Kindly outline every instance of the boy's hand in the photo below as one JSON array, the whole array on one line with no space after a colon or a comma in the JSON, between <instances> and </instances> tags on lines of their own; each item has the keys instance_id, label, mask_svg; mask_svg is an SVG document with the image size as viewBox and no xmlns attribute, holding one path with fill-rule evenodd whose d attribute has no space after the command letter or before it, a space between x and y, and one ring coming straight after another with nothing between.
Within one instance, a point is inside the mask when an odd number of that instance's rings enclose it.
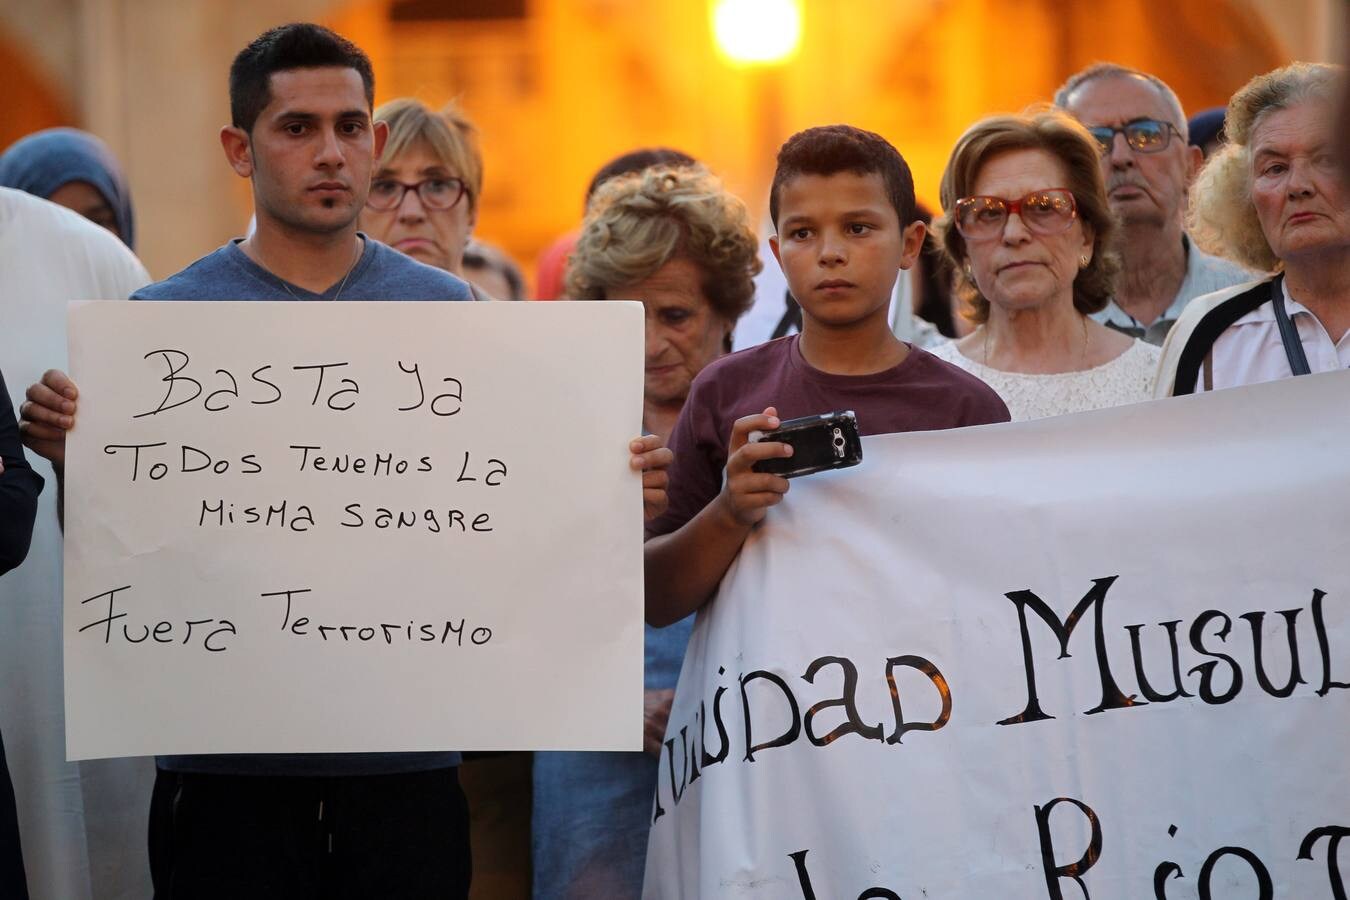
<instances>
[{"instance_id":1,"label":"boy's hand","mask_svg":"<svg viewBox=\"0 0 1350 900\"><path fill-rule=\"evenodd\" d=\"M78 389L65 373L55 369L46 371L41 381L31 386L26 392L27 400L21 405L19 428L22 441L29 449L50 461L59 473L63 469L66 432L74 426L77 407Z\"/></svg>"},{"instance_id":2,"label":"boy's hand","mask_svg":"<svg viewBox=\"0 0 1350 900\"><path fill-rule=\"evenodd\" d=\"M650 521L664 513L668 505L667 483L668 479L667 470L674 458L673 452L664 446L662 438L657 435L648 435L630 441L629 449L632 454L630 465L633 470L642 472L644 519Z\"/></svg>"},{"instance_id":3,"label":"boy's hand","mask_svg":"<svg viewBox=\"0 0 1350 900\"><path fill-rule=\"evenodd\" d=\"M752 467L758 460L792 456L793 446L780 442L749 442L749 434L754 431L771 431L780 426L775 407L767 407L763 414L742 417L734 423L730 440L725 482L718 500L725 512L739 525L748 527L756 524L764 518L769 507L778 504L789 488L789 480L777 475L752 471Z\"/></svg>"}]
</instances>

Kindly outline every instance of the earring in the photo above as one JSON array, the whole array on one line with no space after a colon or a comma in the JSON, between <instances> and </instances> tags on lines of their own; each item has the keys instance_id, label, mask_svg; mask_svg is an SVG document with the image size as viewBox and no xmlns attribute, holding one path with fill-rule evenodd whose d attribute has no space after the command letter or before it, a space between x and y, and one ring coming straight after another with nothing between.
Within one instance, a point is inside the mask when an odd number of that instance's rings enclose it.
<instances>
[{"instance_id":1,"label":"earring","mask_svg":"<svg viewBox=\"0 0 1350 900\"><path fill-rule=\"evenodd\" d=\"M970 262L966 261L963 266L963 270L966 278L972 282L974 281L973 272Z\"/></svg>"},{"instance_id":2,"label":"earring","mask_svg":"<svg viewBox=\"0 0 1350 900\"><path fill-rule=\"evenodd\" d=\"M1084 255L1080 257L1080 268L1086 268L1090 263L1091 259L1089 255Z\"/></svg>"}]
</instances>

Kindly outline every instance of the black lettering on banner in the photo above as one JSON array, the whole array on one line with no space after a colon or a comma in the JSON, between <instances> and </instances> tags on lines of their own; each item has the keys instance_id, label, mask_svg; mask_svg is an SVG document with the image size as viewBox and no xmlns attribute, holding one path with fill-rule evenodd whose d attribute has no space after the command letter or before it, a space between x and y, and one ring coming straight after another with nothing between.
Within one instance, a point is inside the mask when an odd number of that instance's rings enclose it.
<instances>
[{"instance_id":1,"label":"black lettering on banner","mask_svg":"<svg viewBox=\"0 0 1350 900\"><path fill-rule=\"evenodd\" d=\"M1004 594L1015 606L1018 612L1028 697L1027 705L1021 713L996 722L1001 725L1017 724L1055 718L1043 712L1038 699L1034 658L1026 612L1030 606L1052 630L1060 644L1059 659L1069 658L1068 641L1078 623L1091 607L1094 613L1096 660L1101 680L1102 698L1099 705L1087 711L1089 715L1109 710L1147 704L1123 693L1117 685L1109 666L1106 647L1103 616L1106 595L1118 576L1094 579L1092 587L1064 621L1047 604L1029 589Z\"/></svg>"},{"instance_id":2,"label":"black lettering on banner","mask_svg":"<svg viewBox=\"0 0 1350 900\"><path fill-rule=\"evenodd\" d=\"M935 664L923 657L914 655L904 655L887 660L886 675L894 713L895 729L886 740L886 744L900 744L904 733L911 731L936 731L945 726L952 716L952 696L947 681ZM914 668L929 678L939 695L942 705L938 717L931 723L908 723L904 720L899 693L894 676L894 669L900 666Z\"/></svg>"},{"instance_id":3,"label":"black lettering on banner","mask_svg":"<svg viewBox=\"0 0 1350 900\"><path fill-rule=\"evenodd\" d=\"M1266 614L1262 612L1250 612L1239 616L1250 624L1252 632L1255 672L1258 683L1269 695L1279 698L1285 698L1292 695L1297 685L1307 683L1301 676L1295 621L1302 609L1293 609L1278 612L1286 620L1286 633L1290 658L1290 672L1288 680L1283 687L1277 688L1273 686L1267 674L1262 650L1263 644L1262 626Z\"/></svg>"},{"instance_id":4,"label":"black lettering on banner","mask_svg":"<svg viewBox=\"0 0 1350 900\"><path fill-rule=\"evenodd\" d=\"M740 683L745 721L746 754L744 758L745 762L754 762L754 752L789 745L799 737L801 729L801 716L797 701L785 681L777 675L768 671L758 670L741 677ZM765 680L777 686L787 700L792 715L792 724L782 735L757 745L753 743L752 730L753 730L750 704L746 687L748 683L756 679Z\"/></svg>"},{"instance_id":5,"label":"black lettering on banner","mask_svg":"<svg viewBox=\"0 0 1350 900\"><path fill-rule=\"evenodd\" d=\"M680 738L682 751L681 776L681 782L677 789L675 773L674 752L674 738L667 739L664 743L666 748L666 756L673 802L678 805L688 782L686 781L688 764L693 761L690 748L687 739L687 726L682 726L680 730Z\"/></svg>"},{"instance_id":6,"label":"black lettering on banner","mask_svg":"<svg viewBox=\"0 0 1350 900\"><path fill-rule=\"evenodd\" d=\"M1180 878L1184 877L1182 870L1175 862L1163 862L1155 869L1153 882L1155 900L1167 900L1166 893L1166 883L1169 878Z\"/></svg>"},{"instance_id":7,"label":"black lettering on banner","mask_svg":"<svg viewBox=\"0 0 1350 900\"><path fill-rule=\"evenodd\" d=\"M1350 836L1350 828L1342 826L1323 826L1310 831L1301 843L1297 856L1299 860L1313 860L1312 852L1317 842L1324 837L1328 839L1327 858L1328 874L1333 900L1350 900L1339 867L1339 847L1341 839Z\"/></svg>"},{"instance_id":8,"label":"black lettering on banner","mask_svg":"<svg viewBox=\"0 0 1350 900\"><path fill-rule=\"evenodd\" d=\"M799 887L805 900L817 900L806 864L807 848L788 855L793 860L798 880Z\"/></svg>"},{"instance_id":9,"label":"black lettering on banner","mask_svg":"<svg viewBox=\"0 0 1350 900\"><path fill-rule=\"evenodd\" d=\"M806 682L811 683L822 668L828 665L838 665L843 673L842 696L838 699L819 701L807 710L804 717L804 730L809 742L818 747L825 746L850 733L855 733L866 739L882 741L884 733L882 725L868 726L863 724L856 706L856 693L858 678L856 667L849 659L836 656L825 656L812 661L802 677ZM846 720L822 737L817 737L813 731L812 724L814 717L822 711L834 707L844 707Z\"/></svg>"},{"instance_id":10,"label":"black lettering on banner","mask_svg":"<svg viewBox=\"0 0 1350 900\"><path fill-rule=\"evenodd\" d=\"M162 349L149 352L143 358L147 360L157 354L161 355L169 371L161 381L169 385L164 397L155 409L135 415L132 418L139 418L159 413L192 402L203 392L202 384L189 376L178 376L190 363L190 357L184 351L169 349ZM170 403L177 385L181 382L191 384L193 391L192 396ZM174 364L178 359L178 365Z\"/></svg>"},{"instance_id":11,"label":"black lettering on banner","mask_svg":"<svg viewBox=\"0 0 1350 900\"><path fill-rule=\"evenodd\" d=\"M1208 651L1204 644L1204 628L1212 621L1221 620L1222 624L1215 635L1224 642L1231 631L1232 618L1217 610L1207 610L1197 617L1190 628L1190 641L1194 649L1202 655L1226 662L1231 670L1231 678L1228 690L1221 694L1216 694L1213 689L1214 673L1220 662L1215 661L1199 664L1189 670L1188 674L1200 673L1199 697L1206 703L1218 705L1226 703L1235 698L1241 690L1243 679L1241 668L1235 660L1225 654Z\"/></svg>"},{"instance_id":12,"label":"black lettering on banner","mask_svg":"<svg viewBox=\"0 0 1350 900\"><path fill-rule=\"evenodd\" d=\"M1325 696L1333 689L1350 689L1350 683L1333 681L1331 674L1331 660L1332 656L1329 644L1329 638L1325 622L1323 610L1323 601L1326 595L1324 591L1316 588L1313 593L1312 604L1312 612L1314 625L1322 660L1322 683L1316 694L1320 696Z\"/></svg>"},{"instance_id":13,"label":"black lettering on banner","mask_svg":"<svg viewBox=\"0 0 1350 900\"><path fill-rule=\"evenodd\" d=\"M1182 687L1177 632L1181 619L1159 623L1167 632L1170 648L1172 673L1174 689L1170 694L1163 694L1153 688L1145 674L1142 658L1140 631L1144 626L1140 624L1125 626L1131 637L1131 645L1136 677L1142 694L1151 702L1169 702L1180 697L1189 697L1193 696Z\"/></svg>"},{"instance_id":14,"label":"black lettering on banner","mask_svg":"<svg viewBox=\"0 0 1350 900\"><path fill-rule=\"evenodd\" d=\"M721 763L726 759L729 753L730 746L728 733L721 712L721 703L723 695L727 692L727 687L719 685L714 694L713 703L713 716L719 736L720 750L716 756L710 756L707 752L706 743L702 735L702 721L700 727L701 765L706 770L709 766ZM724 667L719 667L717 675L722 676L726 673ZM700 702L701 711L704 705ZM705 713L704 722L707 722Z\"/></svg>"},{"instance_id":15,"label":"black lettering on banner","mask_svg":"<svg viewBox=\"0 0 1350 900\"><path fill-rule=\"evenodd\" d=\"M1103 839L1100 822L1095 812L1088 806L1075 798L1061 797L1053 800L1043 807L1035 805L1034 810L1039 836L1043 871L1050 900L1065 900L1059 883L1062 878L1070 878L1077 883L1083 894L1085 900L1090 900L1090 894L1081 877L1100 859ZM1055 861L1055 850L1049 824L1050 815L1054 808L1061 803L1069 803L1083 813L1091 827L1091 835L1088 847L1076 862L1061 865Z\"/></svg>"},{"instance_id":16,"label":"black lettering on banner","mask_svg":"<svg viewBox=\"0 0 1350 900\"><path fill-rule=\"evenodd\" d=\"M799 887L803 900L817 900L806 863L806 857L809 851L805 849L789 854L789 858L793 860ZM903 900L898 894L888 889L879 887L872 887L858 896L857 900Z\"/></svg>"},{"instance_id":17,"label":"black lettering on banner","mask_svg":"<svg viewBox=\"0 0 1350 900\"><path fill-rule=\"evenodd\" d=\"M1213 852L1205 861L1200 872L1198 888L1200 900L1213 900L1211 883L1214 866L1225 856L1231 856L1242 859L1251 867L1258 880L1258 900L1274 900L1273 883L1270 874L1259 858L1249 849L1238 847L1223 847Z\"/></svg>"}]
</instances>

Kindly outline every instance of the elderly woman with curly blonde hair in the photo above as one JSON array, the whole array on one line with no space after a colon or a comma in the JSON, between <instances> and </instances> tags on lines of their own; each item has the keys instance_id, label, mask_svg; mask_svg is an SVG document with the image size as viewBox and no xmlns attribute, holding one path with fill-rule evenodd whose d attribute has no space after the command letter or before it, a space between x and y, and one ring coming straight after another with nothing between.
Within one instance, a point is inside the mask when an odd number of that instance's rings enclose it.
<instances>
[{"instance_id":1,"label":"elderly woman with curly blonde hair","mask_svg":"<svg viewBox=\"0 0 1350 900\"><path fill-rule=\"evenodd\" d=\"M734 322L752 305L755 275L762 268L746 210L706 169L696 166L656 166L605 181L591 200L567 270L566 293L572 300L641 300L646 314L644 429L668 438L698 373L727 350ZM540 753L535 755L533 845L535 900L640 896L661 743L693 620L692 616L668 628L645 630L644 749L642 753Z\"/></svg>"},{"instance_id":2,"label":"elderly woman with curly blonde hair","mask_svg":"<svg viewBox=\"0 0 1350 900\"><path fill-rule=\"evenodd\" d=\"M761 269L745 206L702 167L657 167L606 181L594 195L567 270L566 291L570 299L639 299L646 308L646 341L643 427L667 439L681 410L695 374L728 349L731 329L753 301L753 277Z\"/></svg>"},{"instance_id":3,"label":"elderly woman with curly blonde hair","mask_svg":"<svg viewBox=\"0 0 1350 900\"><path fill-rule=\"evenodd\" d=\"M1332 126L1344 75L1341 68L1322 64L1296 63L1252 79L1231 98L1226 117L1227 146L1209 161L1193 187L1189 226L1191 236L1199 245L1257 270L1274 272L1274 276L1193 300L1167 340L1157 385L1158 394L1186 394L1350 367L1350 192L1342 179L1337 159L1347 149L1339 145Z\"/></svg>"}]
</instances>

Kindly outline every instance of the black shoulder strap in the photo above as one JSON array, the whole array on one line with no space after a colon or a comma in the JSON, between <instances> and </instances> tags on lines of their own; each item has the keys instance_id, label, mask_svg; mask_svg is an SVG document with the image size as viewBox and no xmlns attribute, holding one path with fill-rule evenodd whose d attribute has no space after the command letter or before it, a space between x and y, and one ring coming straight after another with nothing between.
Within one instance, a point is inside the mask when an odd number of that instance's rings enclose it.
<instances>
[{"instance_id":1,"label":"black shoulder strap","mask_svg":"<svg viewBox=\"0 0 1350 900\"><path fill-rule=\"evenodd\" d=\"M1256 309L1269 298L1267 284L1260 284L1225 301L1204 315L1189 337L1178 361L1173 392L1176 397L1193 393L1202 366L1214 343L1223 332L1239 319Z\"/></svg>"},{"instance_id":2,"label":"black shoulder strap","mask_svg":"<svg viewBox=\"0 0 1350 900\"><path fill-rule=\"evenodd\" d=\"M1297 330L1286 310L1282 285L1283 275L1271 282L1271 300L1274 314L1292 374L1297 376L1310 374L1310 369L1302 343Z\"/></svg>"},{"instance_id":3,"label":"black shoulder strap","mask_svg":"<svg viewBox=\"0 0 1350 900\"><path fill-rule=\"evenodd\" d=\"M786 308L769 339L776 339L787 335L793 327L800 333L802 322L802 312L799 304L788 290L785 294Z\"/></svg>"}]
</instances>

